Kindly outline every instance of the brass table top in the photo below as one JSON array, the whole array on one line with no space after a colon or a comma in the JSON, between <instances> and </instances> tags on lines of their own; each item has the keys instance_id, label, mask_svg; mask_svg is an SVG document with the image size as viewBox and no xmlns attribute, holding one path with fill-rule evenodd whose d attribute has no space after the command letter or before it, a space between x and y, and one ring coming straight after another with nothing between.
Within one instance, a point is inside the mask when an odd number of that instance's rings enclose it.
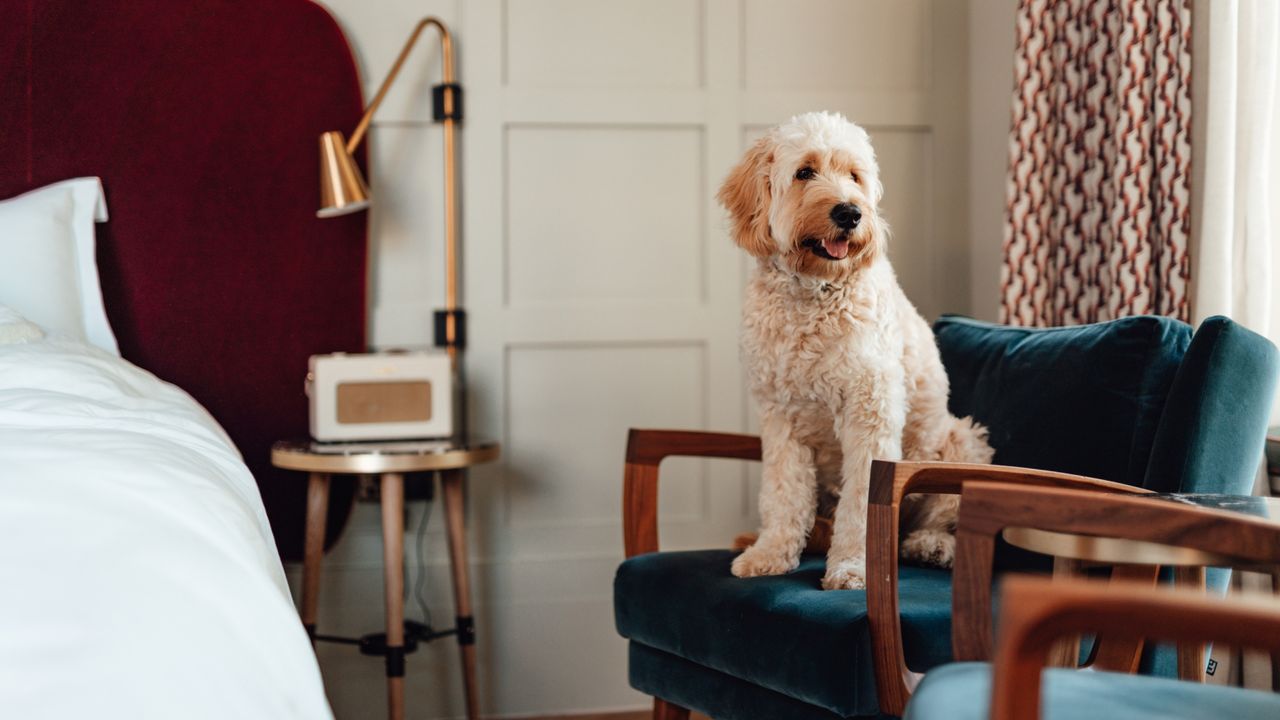
<instances>
[{"instance_id":1,"label":"brass table top","mask_svg":"<svg viewBox=\"0 0 1280 720\"><path fill-rule=\"evenodd\" d=\"M272 448L271 459L274 466L286 469L310 472L348 474L374 474L392 472L415 472L460 469L496 460L500 454L499 443L491 441L470 441L466 443L457 443L447 440L423 441L323 443L311 441L284 441L275 443Z\"/></svg>"},{"instance_id":2,"label":"brass table top","mask_svg":"<svg viewBox=\"0 0 1280 720\"><path fill-rule=\"evenodd\" d=\"M1166 545L1144 541L1053 532L1023 527L1009 527L1002 531L1005 541L1019 548L1053 556L1103 564L1126 564L1159 565L1177 567L1230 567L1243 565L1232 557L1193 549ZM1141 496L1142 499L1188 504L1209 509L1240 513L1267 520L1280 526L1280 498L1210 494L1154 494Z\"/></svg>"}]
</instances>

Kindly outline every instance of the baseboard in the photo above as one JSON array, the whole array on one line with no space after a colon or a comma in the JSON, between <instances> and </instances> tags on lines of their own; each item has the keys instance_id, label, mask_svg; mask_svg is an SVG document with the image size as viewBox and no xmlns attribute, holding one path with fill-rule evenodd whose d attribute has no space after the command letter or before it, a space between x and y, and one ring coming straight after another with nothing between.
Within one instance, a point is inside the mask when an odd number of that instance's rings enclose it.
<instances>
[{"instance_id":1,"label":"baseboard","mask_svg":"<svg viewBox=\"0 0 1280 720\"><path fill-rule=\"evenodd\" d=\"M638 711L636 712L629 712L598 714L578 715L561 715L529 718L526 720L648 720L651 716L651 712L647 711Z\"/></svg>"},{"instance_id":2,"label":"baseboard","mask_svg":"<svg viewBox=\"0 0 1280 720\"><path fill-rule=\"evenodd\" d=\"M654 714L646 709L635 712L605 712L592 715L546 715L542 717L526 717L526 720L649 720ZM694 713L689 716L689 720L711 720L707 716Z\"/></svg>"}]
</instances>

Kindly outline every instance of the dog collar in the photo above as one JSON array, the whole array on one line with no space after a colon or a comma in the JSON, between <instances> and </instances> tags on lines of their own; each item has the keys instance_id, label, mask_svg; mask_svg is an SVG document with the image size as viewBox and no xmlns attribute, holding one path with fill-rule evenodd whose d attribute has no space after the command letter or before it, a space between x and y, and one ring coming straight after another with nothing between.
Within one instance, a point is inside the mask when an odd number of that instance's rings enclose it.
<instances>
[{"instance_id":1,"label":"dog collar","mask_svg":"<svg viewBox=\"0 0 1280 720\"><path fill-rule=\"evenodd\" d=\"M804 290L826 294L842 291L846 288L844 284L818 280L793 274L783 266L778 258L773 257L767 265L761 264L762 269L769 268Z\"/></svg>"}]
</instances>

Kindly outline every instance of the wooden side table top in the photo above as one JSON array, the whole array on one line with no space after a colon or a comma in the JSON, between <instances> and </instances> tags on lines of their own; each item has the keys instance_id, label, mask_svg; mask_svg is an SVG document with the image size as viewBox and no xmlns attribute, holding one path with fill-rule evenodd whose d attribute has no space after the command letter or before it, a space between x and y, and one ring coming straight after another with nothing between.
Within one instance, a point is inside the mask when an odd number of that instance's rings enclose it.
<instances>
[{"instance_id":1,"label":"wooden side table top","mask_svg":"<svg viewBox=\"0 0 1280 720\"><path fill-rule=\"evenodd\" d=\"M1058 557L1105 564L1133 564L1178 567L1228 567L1241 565L1234 558L1190 548L1178 547L1143 541L1044 531L1033 528L1009 527L1001 532L1006 542L1026 550ZM1280 525L1280 498L1213 494L1170 494L1135 495L1140 500L1181 503L1209 509L1243 514Z\"/></svg>"},{"instance_id":2,"label":"wooden side table top","mask_svg":"<svg viewBox=\"0 0 1280 720\"><path fill-rule=\"evenodd\" d=\"M370 474L458 469L493 461L501 455L499 443L491 441L472 441L461 444L446 440L417 441L322 443L311 441L284 441L275 443L272 448L272 464L280 468L309 472L348 474Z\"/></svg>"}]
</instances>

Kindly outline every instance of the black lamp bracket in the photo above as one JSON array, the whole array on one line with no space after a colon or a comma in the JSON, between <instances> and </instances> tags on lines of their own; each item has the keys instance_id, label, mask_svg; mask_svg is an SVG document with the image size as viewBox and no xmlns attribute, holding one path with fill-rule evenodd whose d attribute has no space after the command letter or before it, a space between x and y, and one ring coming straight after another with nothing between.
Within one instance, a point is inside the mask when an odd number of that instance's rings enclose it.
<instances>
[{"instance_id":1,"label":"black lamp bracket","mask_svg":"<svg viewBox=\"0 0 1280 720\"><path fill-rule=\"evenodd\" d=\"M433 118L435 122L442 122L449 119L460 123L463 119L463 90L461 85L457 83L441 83L432 87L433 105Z\"/></svg>"},{"instance_id":2,"label":"black lamp bracket","mask_svg":"<svg viewBox=\"0 0 1280 720\"><path fill-rule=\"evenodd\" d=\"M467 336L466 327L466 312L460 308L454 310L435 310L434 315L434 346L441 348L452 348L465 349ZM451 340L449 334L449 326L452 319L453 335Z\"/></svg>"}]
</instances>

